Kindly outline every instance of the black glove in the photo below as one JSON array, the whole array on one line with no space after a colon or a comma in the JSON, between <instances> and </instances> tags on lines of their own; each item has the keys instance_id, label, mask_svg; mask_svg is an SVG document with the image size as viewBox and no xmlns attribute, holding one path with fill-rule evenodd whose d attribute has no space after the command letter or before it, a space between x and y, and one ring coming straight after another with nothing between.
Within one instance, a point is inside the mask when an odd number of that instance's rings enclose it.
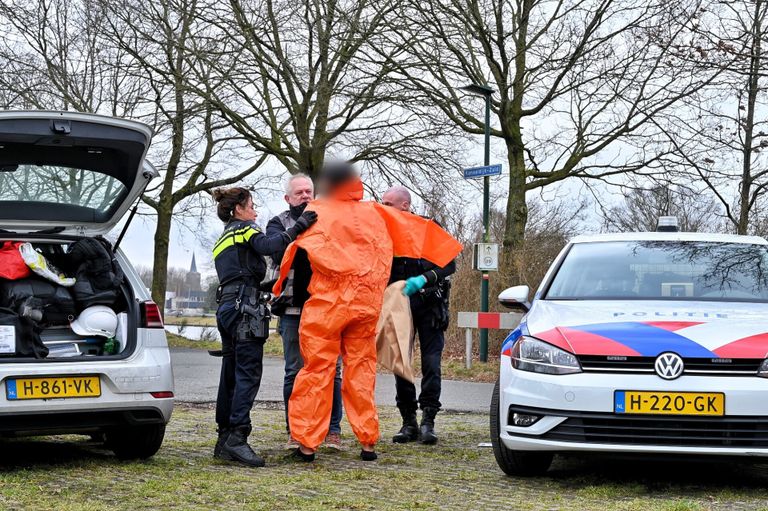
<instances>
[{"instance_id":1,"label":"black glove","mask_svg":"<svg viewBox=\"0 0 768 511\"><path fill-rule=\"evenodd\" d=\"M287 230L287 231L293 240L300 234L308 229L312 225L317 221L317 213L313 211L304 211L301 215L296 221L295 225Z\"/></svg>"}]
</instances>

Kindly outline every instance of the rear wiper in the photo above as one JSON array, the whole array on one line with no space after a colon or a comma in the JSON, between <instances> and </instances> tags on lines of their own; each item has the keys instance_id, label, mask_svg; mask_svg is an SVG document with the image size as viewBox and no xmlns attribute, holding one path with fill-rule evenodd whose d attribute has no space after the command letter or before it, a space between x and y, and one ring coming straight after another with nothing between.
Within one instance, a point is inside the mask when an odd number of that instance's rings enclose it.
<instances>
[{"instance_id":1,"label":"rear wiper","mask_svg":"<svg viewBox=\"0 0 768 511\"><path fill-rule=\"evenodd\" d=\"M24 233L20 233L16 231L12 231L3 229L0 229L0 234L11 234L16 235L23 234L21 235L36 234L44 234L42 235L51 234L57 234L63 232L66 228L62 226L54 227L37 231L26 232Z\"/></svg>"}]
</instances>

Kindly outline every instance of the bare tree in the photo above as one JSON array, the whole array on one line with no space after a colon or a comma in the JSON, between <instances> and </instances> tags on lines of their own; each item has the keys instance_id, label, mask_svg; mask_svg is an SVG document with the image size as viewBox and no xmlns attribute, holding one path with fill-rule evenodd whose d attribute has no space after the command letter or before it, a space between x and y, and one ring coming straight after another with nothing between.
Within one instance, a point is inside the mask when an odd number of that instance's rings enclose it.
<instances>
[{"instance_id":1,"label":"bare tree","mask_svg":"<svg viewBox=\"0 0 768 511\"><path fill-rule=\"evenodd\" d=\"M657 171L669 150L659 141L659 129L649 121L707 82L715 72L695 74L679 68L672 54L681 37L689 32L696 11L687 0L641 2L622 0L416 0L404 2L395 19L398 34L409 48L408 58L397 61L403 88L429 96L436 108L467 133L483 134L482 105L470 101L458 87L472 83L487 85L494 89L492 136L504 142L509 176L504 243L507 252L523 243L527 219L526 192L541 189L566 178L601 179L631 171L649 173Z\"/></svg>"},{"instance_id":2,"label":"bare tree","mask_svg":"<svg viewBox=\"0 0 768 511\"><path fill-rule=\"evenodd\" d=\"M137 118L151 125L156 130L150 157L161 172L161 178L146 191L142 201L151 208L156 219L152 287L152 297L158 303L163 303L166 290L168 247L172 222L199 211L201 193L242 180L258 169L266 157L242 152L244 144L220 116L211 99L201 92L214 88L222 80L214 73L213 64L205 57L213 51L209 45L220 36L219 28L205 21L201 14L204 4L196 0L159 0L151 2L136 0L38 0L34 2L13 0L0 6L0 22L9 35L0 44L0 61L7 64L0 82L10 100L6 107L76 110ZM77 175L71 175L71 192L82 193Z\"/></svg>"},{"instance_id":3,"label":"bare tree","mask_svg":"<svg viewBox=\"0 0 768 511\"><path fill-rule=\"evenodd\" d=\"M179 294L183 293L187 288L187 279L188 269L177 267L170 267L168 271L166 279L167 281L167 291ZM141 265L136 267L137 272L144 283L148 288L151 286L153 275L153 268ZM209 278L205 280L208 282Z\"/></svg>"},{"instance_id":4,"label":"bare tree","mask_svg":"<svg viewBox=\"0 0 768 511\"><path fill-rule=\"evenodd\" d=\"M30 164L17 166L24 169L19 173L0 174L0 196L5 200L33 200L42 202L65 203L75 205L86 206L105 211L111 206L121 193L123 188L116 178L84 169L76 169L67 167L41 166Z\"/></svg>"},{"instance_id":5,"label":"bare tree","mask_svg":"<svg viewBox=\"0 0 768 511\"><path fill-rule=\"evenodd\" d=\"M675 147L678 164L674 171L684 181L699 180L707 186L721 205L732 230L739 234L747 234L768 187L768 116L768 55L766 51L766 19L768 4L765 0L737 0L730 2L712 2L700 12L701 22L697 28L697 35L709 48L707 58L696 64L695 69L716 69L720 75L718 79L686 100L684 105L659 120Z\"/></svg>"},{"instance_id":6,"label":"bare tree","mask_svg":"<svg viewBox=\"0 0 768 511\"><path fill-rule=\"evenodd\" d=\"M147 92L142 81L134 79L120 64L123 55L120 50L108 45L103 30L105 19L98 0L6 0L0 4L0 27L5 35L0 41L0 61L3 65L3 71L0 75L0 88L3 92L3 108L10 108L72 110L87 112L98 112L121 117L135 117L143 95Z\"/></svg>"},{"instance_id":7,"label":"bare tree","mask_svg":"<svg viewBox=\"0 0 768 511\"><path fill-rule=\"evenodd\" d=\"M659 216L675 216L678 220L680 230L686 232L717 231L721 223L721 213L718 203L709 195L704 195L693 189L667 184L660 184L647 188L625 188L624 197L620 205L606 206L599 202L604 228L609 231L618 232L630 232L634 231L649 232L656 230Z\"/></svg>"},{"instance_id":8,"label":"bare tree","mask_svg":"<svg viewBox=\"0 0 768 511\"><path fill-rule=\"evenodd\" d=\"M238 182L252 173L265 161L263 156L241 162L237 155L237 139L218 115L211 98L199 92L215 88L218 79L208 60L203 57L209 49L207 45L217 36L218 29L205 21L201 15L205 4L196 0L161 0L148 3L138 0L125 0L118 2L110 0L102 3L108 28L107 36L112 45L126 55L123 63L134 75L147 82L151 92L146 101L154 125L166 139L159 145L162 150L161 181L149 189L142 200L155 211L157 220L154 239L154 257L152 287L152 298L160 304L164 299L166 288L168 249L172 220L184 206L194 204L190 198L218 187ZM242 165L237 172L223 173L221 169L231 161Z\"/></svg>"},{"instance_id":9,"label":"bare tree","mask_svg":"<svg viewBox=\"0 0 768 511\"><path fill-rule=\"evenodd\" d=\"M152 268L147 266L141 265L136 265L135 268L140 278L144 284L148 289L151 287L152 279Z\"/></svg>"},{"instance_id":10,"label":"bare tree","mask_svg":"<svg viewBox=\"0 0 768 511\"><path fill-rule=\"evenodd\" d=\"M750 228L750 234L763 237L765 238L768 237L768 214L760 208L755 209L751 215Z\"/></svg>"},{"instance_id":11,"label":"bare tree","mask_svg":"<svg viewBox=\"0 0 768 511\"><path fill-rule=\"evenodd\" d=\"M534 197L527 204L530 213L523 244L516 250L507 270L490 273L491 310L506 311L493 299L506 288L516 284L528 285L532 294L536 290L551 264L570 238L579 232L579 224L584 220L585 200L554 200L546 202ZM472 269L472 244L480 241L482 219L477 215L466 220L470 223L466 232L468 236L459 238L464 244L465 248L458 258L457 271L452 277L451 303L451 318L457 318L457 312L478 310L480 306L479 272ZM492 236L502 237L505 227L505 209L493 207L490 212L490 228ZM446 333L446 345L448 350L460 353L464 343L463 334L453 322ZM492 330L489 334L489 346L491 354L497 353L507 332Z\"/></svg>"},{"instance_id":12,"label":"bare tree","mask_svg":"<svg viewBox=\"0 0 768 511\"><path fill-rule=\"evenodd\" d=\"M227 78L221 86L205 91L213 95L215 105L257 152L269 155L292 174L301 170L314 178L328 155L363 163L387 182L397 181L414 184L416 189L433 187L457 175L459 146L448 139L456 130L449 123L434 124L431 116L421 114L428 107L426 95L405 91L390 79L395 60L403 58L403 50L387 37L388 18L394 15L393 2L382 0L323 1L319 0L231 0L211 8L209 16L228 36L219 52L210 54L218 66L218 74Z\"/></svg>"}]
</instances>

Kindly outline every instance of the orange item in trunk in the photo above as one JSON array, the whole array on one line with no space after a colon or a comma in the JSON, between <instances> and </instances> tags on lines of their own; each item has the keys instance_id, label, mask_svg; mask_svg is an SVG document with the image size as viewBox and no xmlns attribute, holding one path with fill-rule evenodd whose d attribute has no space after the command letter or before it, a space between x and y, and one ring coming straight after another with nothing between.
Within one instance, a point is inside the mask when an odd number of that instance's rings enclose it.
<instances>
[{"instance_id":1,"label":"orange item in trunk","mask_svg":"<svg viewBox=\"0 0 768 511\"><path fill-rule=\"evenodd\" d=\"M25 278L31 275L31 271L21 256L19 248L24 242L12 241L5 241L0 248L0 278L10 280L15 280Z\"/></svg>"}]
</instances>

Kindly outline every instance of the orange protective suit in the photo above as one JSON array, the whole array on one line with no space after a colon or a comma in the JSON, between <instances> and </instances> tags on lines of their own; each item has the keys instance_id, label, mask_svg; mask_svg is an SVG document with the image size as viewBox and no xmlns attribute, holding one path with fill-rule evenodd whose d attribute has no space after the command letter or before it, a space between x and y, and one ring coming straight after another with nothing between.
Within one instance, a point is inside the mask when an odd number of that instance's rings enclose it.
<instances>
[{"instance_id":1,"label":"orange protective suit","mask_svg":"<svg viewBox=\"0 0 768 511\"><path fill-rule=\"evenodd\" d=\"M374 396L376 373L376 346L375 333L384 293L389 279L393 256L424 258L440 266L447 264L461 252L462 245L432 221L373 202L360 202L363 196L362 181L355 179L337 187L331 197L314 201L306 208L318 212L318 222L289 245L282 261L279 281L274 286L274 294L279 294L298 248L306 250L312 270L312 277L309 286L310 297L303 307L299 331L301 353L305 364L297 375L289 405L289 422L292 436L307 448L316 449L323 441L328 431L332 403L333 381L337 359L340 352L343 359L342 395L345 409L354 433L362 445L373 445L379 440L379 422Z\"/></svg>"}]
</instances>

